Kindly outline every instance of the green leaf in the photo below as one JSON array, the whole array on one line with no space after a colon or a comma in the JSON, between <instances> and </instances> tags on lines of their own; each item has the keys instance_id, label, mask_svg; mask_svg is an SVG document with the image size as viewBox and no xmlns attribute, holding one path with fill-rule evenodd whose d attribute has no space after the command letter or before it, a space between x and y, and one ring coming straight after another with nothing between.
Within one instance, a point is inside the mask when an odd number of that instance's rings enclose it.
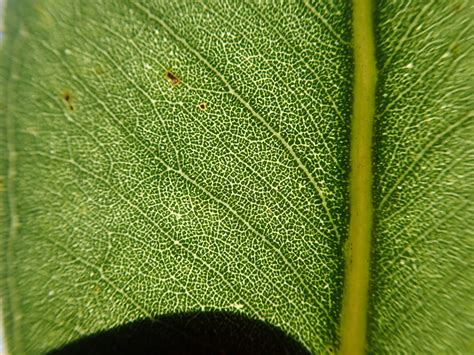
<instances>
[{"instance_id":1,"label":"green leaf","mask_svg":"<svg viewBox=\"0 0 474 355\"><path fill-rule=\"evenodd\" d=\"M357 94L355 69L365 55L351 50L357 7L344 0L312 2L236 1L41 1L9 1L1 62L1 165L2 295L8 349L13 354L42 354L88 335L137 320L188 312L225 312L238 314L276 326L315 354L340 345L351 331L340 328L341 318L360 313L367 319L367 335L359 342L371 353L467 353L473 350L473 216L473 26L474 7L468 1L380 0L375 5L374 31L378 70L376 95L368 91ZM343 288L356 283L350 261L362 257L348 238L350 224L368 227L362 245L371 250L368 300L363 308L343 306L350 298ZM349 188L360 172L351 158L357 141L370 150L366 169L373 169L373 181L363 185L373 217L366 223L355 213L349 218L354 191ZM370 128L355 134L352 111L365 96L373 101L366 108L375 112L373 142Z\"/></svg>"}]
</instances>

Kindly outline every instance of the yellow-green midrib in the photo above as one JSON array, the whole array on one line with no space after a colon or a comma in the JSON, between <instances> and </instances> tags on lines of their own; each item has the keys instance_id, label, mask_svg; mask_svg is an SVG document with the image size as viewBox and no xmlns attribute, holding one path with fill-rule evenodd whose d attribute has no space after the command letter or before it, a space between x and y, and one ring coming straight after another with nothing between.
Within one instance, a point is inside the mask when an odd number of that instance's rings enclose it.
<instances>
[{"instance_id":1,"label":"yellow-green midrib","mask_svg":"<svg viewBox=\"0 0 474 355\"><path fill-rule=\"evenodd\" d=\"M372 143L373 121L375 109L376 64L375 53L375 43L373 25L373 2L369 0L353 0L353 47L354 63L353 108L351 125L350 172L350 215L349 234L345 250L346 254L346 260L345 281L341 322L341 335L340 354L350 354L355 355L365 353L366 341L370 254L370 246L373 220L372 191Z\"/></svg>"}]
</instances>

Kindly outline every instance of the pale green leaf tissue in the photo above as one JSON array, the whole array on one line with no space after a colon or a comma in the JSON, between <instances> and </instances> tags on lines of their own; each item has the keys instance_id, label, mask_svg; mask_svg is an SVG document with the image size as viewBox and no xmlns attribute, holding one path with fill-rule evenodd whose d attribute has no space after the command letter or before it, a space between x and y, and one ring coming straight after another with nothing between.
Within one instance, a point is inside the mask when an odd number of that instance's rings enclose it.
<instances>
[{"instance_id":1,"label":"pale green leaf tissue","mask_svg":"<svg viewBox=\"0 0 474 355\"><path fill-rule=\"evenodd\" d=\"M122 1L16 0L7 5L1 56L0 142L1 246L1 289L7 348L11 354L41 354L98 331L135 320L180 312L217 310L240 313L278 327L316 355L340 342L339 328L344 281L344 243L347 237L349 216L349 164L353 77L351 3L345 0L323 1ZM473 351L474 300L473 235L474 102L473 3L467 0L376 0L375 30L378 74L374 125L373 168L374 220L368 312L367 352L377 354L469 353Z\"/></svg>"}]
</instances>

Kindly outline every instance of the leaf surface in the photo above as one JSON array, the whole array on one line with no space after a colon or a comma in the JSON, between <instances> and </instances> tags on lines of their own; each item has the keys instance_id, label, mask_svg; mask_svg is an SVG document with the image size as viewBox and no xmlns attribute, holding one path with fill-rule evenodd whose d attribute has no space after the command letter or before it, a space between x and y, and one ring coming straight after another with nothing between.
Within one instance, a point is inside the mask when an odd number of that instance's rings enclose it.
<instances>
[{"instance_id":1,"label":"leaf surface","mask_svg":"<svg viewBox=\"0 0 474 355\"><path fill-rule=\"evenodd\" d=\"M3 294L8 345L12 353L43 353L84 336L139 319L182 312L222 311L239 313L277 326L315 354L338 342L344 279L344 244L347 238L349 215L349 165L353 72L351 6L347 1L324 1L312 3L152 1L62 1L10 1L7 16L7 33L2 56L2 148L6 157L2 167L4 234L2 245ZM473 90L471 6L465 2L379 1L375 29L379 71L376 104L374 158L374 232L369 305L368 350L377 353L410 352L467 352L472 343L469 324L472 319L472 240Z\"/></svg>"}]
</instances>

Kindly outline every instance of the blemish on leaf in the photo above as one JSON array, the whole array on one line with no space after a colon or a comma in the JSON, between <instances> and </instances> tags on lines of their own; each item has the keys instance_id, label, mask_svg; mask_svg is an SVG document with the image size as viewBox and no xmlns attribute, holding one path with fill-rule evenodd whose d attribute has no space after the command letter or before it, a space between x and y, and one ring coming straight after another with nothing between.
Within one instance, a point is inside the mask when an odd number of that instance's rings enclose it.
<instances>
[{"instance_id":1,"label":"blemish on leaf","mask_svg":"<svg viewBox=\"0 0 474 355\"><path fill-rule=\"evenodd\" d=\"M175 74L168 70L167 70L165 74L165 78L174 86L178 85L181 81L180 80Z\"/></svg>"},{"instance_id":2,"label":"blemish on leaf","mask_svg":"<svg viewBox=\"0 0 474 355\"><path fill-rule=\"evenodd\" d=\"M464 8L464 4L463 4L459 2L457 3L455 3L453 7L455 12L459 12L463 10Z\"/></svg>"},{"instance_id":3,"label":"blemish on leaf","mask_svg":"<svg viewBox=\"0 0 474 355\"><path fill-rule=\"evenodd\" d=\"M46 11L44 3L40 2L34 2L33 7L33 9L36 13L39 20L41 24L45 25L45 27L48 27L54 24L54 20L50 13Z\"/></svg>"},{"instance_id":4,"label":"blemish on leaf","mask_svg":"<svg viewBox=\"0 0 474 355\"><path fill-rule=\"evenodd\" d=\"M97 65L96 67L95 65L94 72L97 76L102 75L106 72L105 71L104 68L99 65Z\"/></svg>"},{"instance_id":5,"label":"blemish on leaf","mask_svg":"<svg viewBox=\"0 0 474 355\"><path fill-rule=\"evenodd\" d=\"M454 42L450 45L449 49L453 56L455 58L459 57L460 51L460 47L458 42Z\"/></svg>"},{"instance_id":6,"label":"blemish on leaf","mask_svg":"<svg viewBox=\"0 0 474 355\"><path fill-rule=\"evenodd\" d=\"M206 111L208 107L207 103L203 102L198 105L199 110L204 112L205 111Z\"/></svg>"},{"instance_id":7,"label":"blemish on leaf","mask_svg":"<svg viewBox=\"0 0 474 355\"><path fill-rule=\"evenodd\" d=\"M72 95L71 91L67 90L64 90L62 93L62 98L65 103L67 107L70 111L74 111L74 108Z\"/></svg>"},{"instance_id":8,"label":"blemish on leaf","mask_svg":"<svg viewBox=\"0 0 474 355\"><path fill-rule=\"evenodd\" d=\"M336 353L336 347L332 345L327 345L325 348L324 352L322 353L325 355L335 355Z\"/></svg>"}]
</instances>

